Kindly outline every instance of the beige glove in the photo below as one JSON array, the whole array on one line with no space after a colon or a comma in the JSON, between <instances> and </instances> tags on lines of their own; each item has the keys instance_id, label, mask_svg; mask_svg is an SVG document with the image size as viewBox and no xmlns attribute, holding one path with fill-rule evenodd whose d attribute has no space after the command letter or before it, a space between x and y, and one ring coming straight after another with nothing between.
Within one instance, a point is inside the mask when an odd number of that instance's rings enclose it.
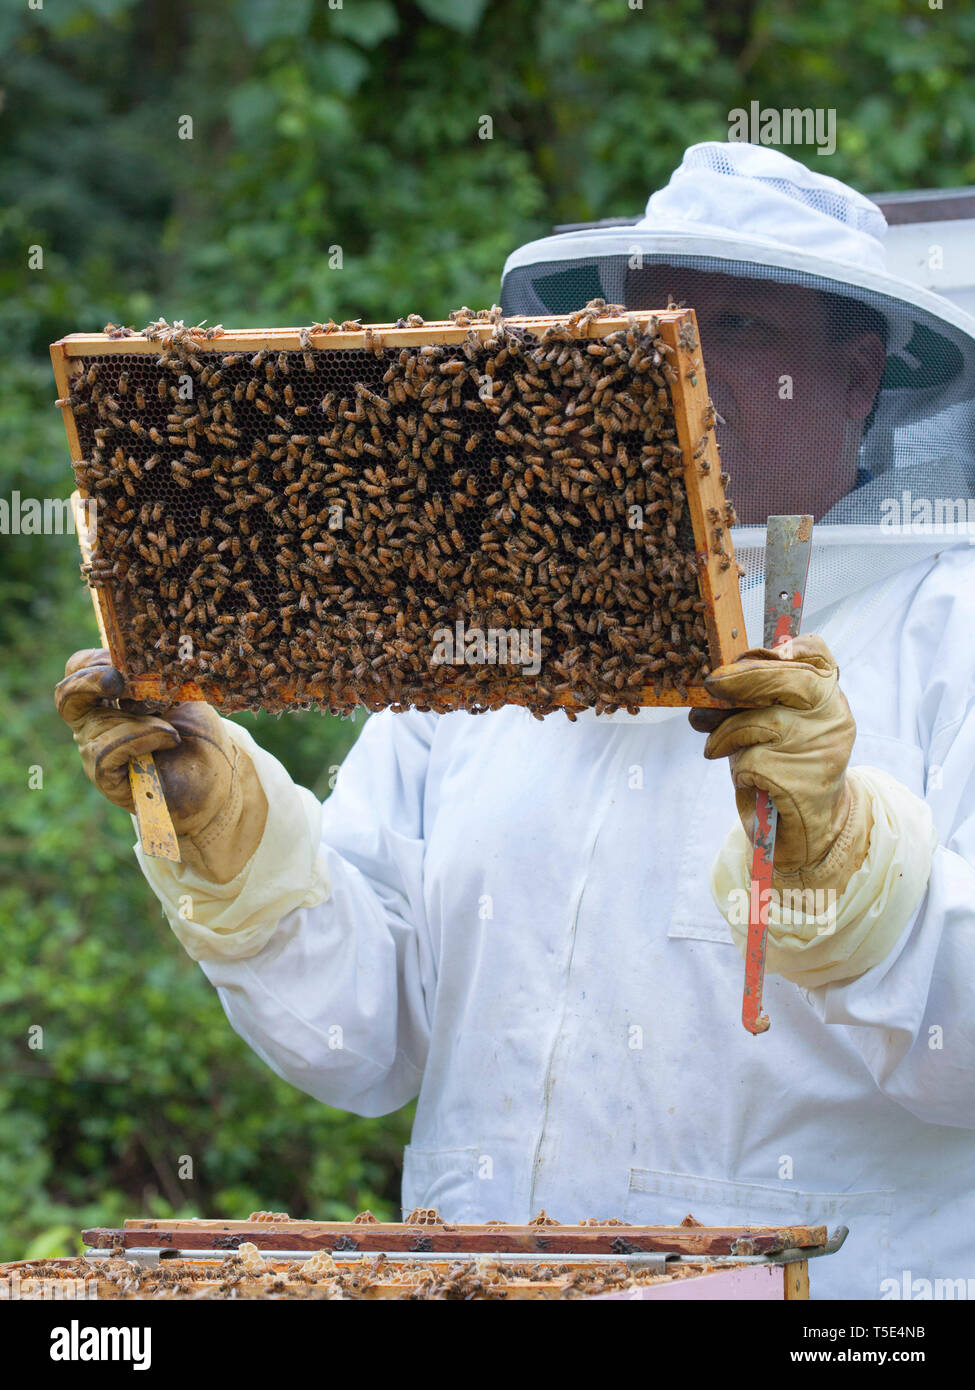
<instances>
[{"instance_id":1,"label":"beige glove","mask_svg":"<svg viewBox=\"0 0 975 1390\"><path fill-rule=\"evenodd\" d=\"M845 696L839 688L837 665L821 636L804 635L773 649L751 649L735 662L716 669L705 681L709 691L734 704L756 706L726 715L710 710L692 711L691 724L700 731L711 729L704 752L707 759L729 757L739 815L747 836L752 837L757 789L769 792L778 810L773 882L776 889L832 889L838 896L868 855L873 819L870 802L856 781L845 774L857 730Z\"/></svg>"},{"instance_id":2,"label":"beige glove","mask_svg":"<svg viewBox=\"0 0 975 1390\"><path fill-rule=\"evenodd\" d=\"M55 699L59 714L72 728L87 776L108 800L132 813L134 809L128 779L128 762L137 755L153 753L184 861L203 877L217 884L227 883L235 877L258 849L267 815L267 800L250 759L228 736L216 711L205 702L184 702L171 706L160 716L141 713L138 703L125 700L125 678L110 663L109 653L103 649L76 651L66 663L66 677L56 686Z\"/></svg>"}]
</instances>

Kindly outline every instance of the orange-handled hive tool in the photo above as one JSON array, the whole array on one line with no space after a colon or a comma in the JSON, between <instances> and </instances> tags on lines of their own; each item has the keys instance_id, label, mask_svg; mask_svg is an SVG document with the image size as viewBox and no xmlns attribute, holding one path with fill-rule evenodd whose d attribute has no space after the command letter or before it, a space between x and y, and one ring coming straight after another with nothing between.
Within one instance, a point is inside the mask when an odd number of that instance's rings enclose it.
<instances>
[{"instance_id":1,"label":"orange-handled hive tool","mask_svg":"<svg viewBox=\"0 0 975 1390\"><path fill-rule=\"evenodd\" d=\"M765 558L765 602L763 643L766 648L775 647L799 635L811 550L813 518L808 515L768 517ZM768 792L761 789L756 795L752 872L742 1014L743 1025L753 1035L769 1029L770 1019L762 1011L766 945L777 821L777 810Z\"/></svg>"},{"instance_id":2,"label":"orange-handled hive tool","mask_svg":"<svg viewBox=\"0 0 975 1390\"><path fill-rule=\"evenodd\" d=\"M142 848L146 855L175 862L182 862L177 837L168 809L158 772L152 754L134 757L129 763L129 779ZM90 532L88 508L78 491L71 495L72 510L83 561L87 565L92 562L93 538ZM109 649L109 642L96 588L90 588L91 595L102 646Z\"/></svg>"}]
</instances>

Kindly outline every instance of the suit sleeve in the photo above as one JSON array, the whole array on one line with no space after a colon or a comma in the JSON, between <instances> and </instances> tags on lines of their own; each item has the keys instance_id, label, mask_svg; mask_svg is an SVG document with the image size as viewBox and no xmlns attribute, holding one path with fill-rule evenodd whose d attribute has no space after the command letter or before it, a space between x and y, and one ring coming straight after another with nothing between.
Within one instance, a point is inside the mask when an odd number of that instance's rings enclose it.
<instances>
[{"instance_id":1,"label":"suit sleeve","mask_svg":"<svg viewBox=\"0 0 975 1390\"><path fill-rule=\"evenodd\" d=\"M970 707L965 717L936 731L930 745L926 797L938 836L925 891L919 905L887 955L858 978L845 983L831 983L804 991L807 1000L826 1024L846 1026L880 1089L923 1121L975 1129L975 707Z\"/></svg>"},{"instance_id":2,"label":"suit sleeve","mask_svg":"<svg viewBox=\"0 0 975 1390\"><path fill-rule=\"evenodd\" d=\"M364 1115L381 1115L397 1108L417 1095L428 1048L434 975L423 898L423 801L435 715L383 713L371 718L341 768L334 791L324 805L293 782L278 762L244 735L269 801L268 821L258 852L230 886L202 885L200 901L193 901L193 922L179 920L174 867L155 862L148 873L175 930L217 990L231 1025L279 1076L327 1104ZM239 741L240 726L229 726Z\"/></svg>"}]
</instances>

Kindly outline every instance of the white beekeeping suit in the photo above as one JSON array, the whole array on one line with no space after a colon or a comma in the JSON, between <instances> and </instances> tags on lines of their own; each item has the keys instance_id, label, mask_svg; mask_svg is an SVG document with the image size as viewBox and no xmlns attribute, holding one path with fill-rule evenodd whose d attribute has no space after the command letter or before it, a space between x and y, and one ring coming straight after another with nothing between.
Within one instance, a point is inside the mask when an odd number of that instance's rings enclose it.
<instances>
[{"instance_id":1,"label":"white beekeeping suit","mask_svg":"<svg viewBox=\"0 0 975 1390\"><path fill-rule=\"evenodd\" d=\"M823 1223L852 1232L842 1252L810 1266L814 1296L897 1297L916 1280L975 1280L975 556L958 513L933 504L972 498L975 323L943 300L884 274L881 213L853 191L765 148L696 145L637 227L561 234L519 249L506 265L502 303L507 313L563 313L598 295L634 308L659 306L670 292L696 308L723 456L744 524L735 530L750 637L760 641L764 514L813 510L817 519L805 625L828 641L858 728L850 765L873 809L869 853L841 896L832 932L805 938L800 924L772 921L765 1002L773 1028L754 1038L739 1023L743 970L730 894L747 876L747 845L724 761L708 762L683 710L536 720L517 706L479 715L381 714L369 720L324 807L234 724L230 736L252 756L271 808L259 850L233 881L218 887L187 868L139 858L179 937L217 988L231 1024L277 1073L328 1104L375 1116L420 1096L404 1172L403 1206L436 1206L448 1220L615 1217L636 1223ZM828 315L843 367L829 401L809 373L803 327L812 294Z\"/></svg>"}]
</instances>

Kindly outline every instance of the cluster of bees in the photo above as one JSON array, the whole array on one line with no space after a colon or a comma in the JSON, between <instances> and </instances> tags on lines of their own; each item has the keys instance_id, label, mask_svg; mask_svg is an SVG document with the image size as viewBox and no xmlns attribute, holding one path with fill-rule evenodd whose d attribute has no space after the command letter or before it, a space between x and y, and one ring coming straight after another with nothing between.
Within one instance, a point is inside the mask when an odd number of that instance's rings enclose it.
<instances>
[{"instance_id":1,"label":"cluster of bees","mask_svg":"<svg viewBox=\"0 0 975 1390\"><path fill-rule=\"evenodd\" d=\"M97 538L88 580L110 589L126 652L126 675L160 675L167 693L195 681L226 709L312 707L346 714L357 706L480 711L519 702L539 717L558 708L638 709L647 689L685 691L708 673L708 646L670 390L676 372L654 320L626 318L607 337L587 337L590 320L620 308L598 302L537 334L492 310L451 316L469 330L461 342L395 348L367 329L364 348L315 349L304 331L297 350L220 351L220 332L155 322L146 331L160 349L83 358L69 397L84 454L75 474L82 493L97 499ZM533 668L528 669L525 644L501 647L502 661L442 657L444 634L532 633Z\"/></svg>"},{"instance_id":2,"label":"cluster of bees","mask_svg":"<svg viewBox=\"0 0 975 1390\"><path fill-rule=\"evenodd\" d=\"M534 1285L538 1295L555 1300L574 1300L602 1293L626 1291L661 1282L660 1276L641 1268L632 1269L610 1259L594 1264L522 1262L496 1256L445 1259L434 1264L390 1260L384 1253L338 1265L323 1251L303 1260L271 1262L236 1252L211 1265L176 1257L147 1268L120 1255L90 1261L83 1258L49 1265L38 1262L29 1270L29 1278L51 1281L51 1297L56 1296L56 1281L68 1278L98 1281L99 1299L214 1300L245 1298L357 1301L379 1297L411 1301L511 1300L530 1296ZM684 1266L677 1274L701 1272Z\"/></svg>"}]
</instances>

